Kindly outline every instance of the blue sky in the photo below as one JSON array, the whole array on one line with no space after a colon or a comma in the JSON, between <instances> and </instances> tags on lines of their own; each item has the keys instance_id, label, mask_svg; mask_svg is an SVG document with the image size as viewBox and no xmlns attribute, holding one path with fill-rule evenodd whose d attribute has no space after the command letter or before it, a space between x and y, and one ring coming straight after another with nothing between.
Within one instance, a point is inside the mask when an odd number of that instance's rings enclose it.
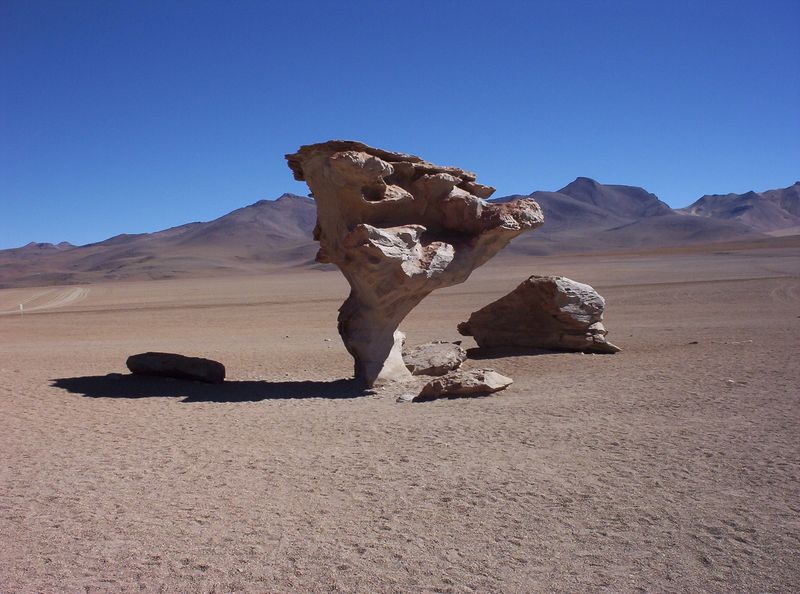
<instances>
[{"instance_id":1,"label":"blue sky","mask_svg":"<svg viewBox=\"0 0 800 594\"><path fill-rule=\"evenodd\" d=\"M288 191L306 194L305 186L293 181L282 156L304 144L335 138L350 138L477 171L481 182L498 187L497 195L559 189L578 176L645 187L675 207L684 206L701 195L785 187L800 178L800 45L797 41L800 1L579 1L523 2L425 1L259 2L258 1L0 1L0 249L35 241L86 243L121 233L152 231L194 220L208 220L255 201Z\"/></svg>"}]
</instances>

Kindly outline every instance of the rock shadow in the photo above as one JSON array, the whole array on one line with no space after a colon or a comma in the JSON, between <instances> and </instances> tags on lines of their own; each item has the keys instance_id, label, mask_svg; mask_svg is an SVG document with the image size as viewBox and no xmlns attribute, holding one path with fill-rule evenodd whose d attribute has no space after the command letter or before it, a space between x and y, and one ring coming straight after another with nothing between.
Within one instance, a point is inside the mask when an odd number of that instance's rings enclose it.
<instances>
[{"instance_id":1,"label":"rock shadow","mask_svg":"<svg viewBox=\"0 0 800 594\"><path fill-rule=\"evenodd\" d=\"M486 348L474 347L466 350L468 359L475 360L497 359L506 357L525 356L550 355L568 351L549 350L547 349L528 347L504 347Z\"/></svg>"},{"instance_id":2,"label":"rock shadow","mask_svg":"<svg viewBox=\"0 0 800 594\"><path fill-rule=\"evenodd\" d=\"M487 398L498 395L499 391L497 392L483 392L468 394L452 394L433 396L417 397L412 402L413 405L431 403L439 401L464 400L474 400Z\"/></svg>"},{"instance_id":3,"label":"rock shadow","mask_svg":"<svg viewBox=\"0 0 800 594\"><path fill-rule=\"evenodd\" d=\"M365 396L371 393L364 383L355 379L343 379L328 381L226 381L220 384L211 384L150 376L112 374L103 376L89 376L53 379L51 385L71 393L91 398L114 398L131 399L161 397L182 398L184 403L220 403L253 402L268 400L286 400L320 398L329 399L347 399Z\"/></svg>"}]
</instances>

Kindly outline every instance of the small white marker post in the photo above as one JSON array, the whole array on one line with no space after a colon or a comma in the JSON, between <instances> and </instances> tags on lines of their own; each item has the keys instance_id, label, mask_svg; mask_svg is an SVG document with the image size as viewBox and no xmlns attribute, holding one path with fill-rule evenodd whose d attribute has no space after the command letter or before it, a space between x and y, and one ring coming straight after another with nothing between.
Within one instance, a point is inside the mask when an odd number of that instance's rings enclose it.
<instances>
[{"instance_id":1,"label":"small white marker post","mask_svg":"<svg viewBox=\"0 0 800 594\"><path fill-rule=\"evenodd\" d=\"M24 307L22 303L20 303L19 306L20 315L24 317Z\"/></svg>"}]
</instances>

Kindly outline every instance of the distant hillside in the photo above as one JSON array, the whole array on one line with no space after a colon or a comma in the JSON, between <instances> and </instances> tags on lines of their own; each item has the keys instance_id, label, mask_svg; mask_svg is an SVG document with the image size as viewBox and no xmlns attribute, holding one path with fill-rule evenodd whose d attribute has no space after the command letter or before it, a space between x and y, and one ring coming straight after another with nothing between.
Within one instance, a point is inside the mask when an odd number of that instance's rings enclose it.
<instances>
[{"instance_id":1,"label":"distant hillside","mask_svg":"<svg viewBox=\"0 0 800 594\"><path fill-rule=\"evenodd\" d=\"M311 238L317 214L313 199L286 193L276 200L262 200L209 222L195 222L152 233L120 235L100 242L78 247L68 244L29 244L20 248L0 250L0 287L82 283L120 279L159 279L179 277L261 273L277 268L313 266L317 245ZM800 232L799 183L786 189L741 195L705 196L683 211L676 211L644 189L632 186L603 184L581 176L557 192L536 191L530 195L544 208L545 224L533 232L518 237L499 257L635 249L764 238L763 232L788 234ZM519 196L509 196L495 199L502 202Z\"/></svg>"},{"instance_id":2,"label":"distant hillside","mask_svg":"<svg viewBox=\"0 0 800 594\"><path fill-rule=\"evenodd\" d=\"M183 276L245 273L277 267L298 266L312 263L317 248L311 237L316 219L316 209L312 199L291 194L285 194L276 200L263 200L236 210L213 221L191 223L153 233L125 234L81 247L45 244L30 244L21 248L0 251L0 287L8 286L78 283L117 279L159 279Z\"/></svg>"},{"instance_id":3,"label":"distant hillside","mask_svg":"<svg viewBox=\"0 0 800 594\"><path fill-rule=\"evenodd\" d=\"M528 195L539 203L545 215L545 224L534 232L518 237L508 249L509 253L539 255L554 253L631 249L759 237L760 233L739 222L690 217L672 209L653 194L635 186L601 184L589 178L580 177L557 192L538 191ZM515 195L495 199L501 202L520 197Z\"/></svg>"},{"instance_id":4,"label":"distant hillside","mask_svg":"<svg viewBox=\"0 0 800 594\"><path fill-rule=\"evenodd\" d=\"M2 251L10 256L13 255L22 258L30 257L36 254L51 253L59 251L63 251L77 247L68 242L62 242L57 244L49 243L43 243L31 242L19 248L14 248Z\"/></svg>"},{"instance_id":5,"label":"distant hillside","mask_svg":"<svg viewBox=\"0 0 800 594\"><path fill-rule=\"evenodd\" d=\"M773 233L792 228L800 227L800 181L787 188L766 191L759 193L752 191L743 194L705 195L689 206L681 210L691 215L715 219L741 222L756 230L768 233Z\"/></svg>"}]
</instances>

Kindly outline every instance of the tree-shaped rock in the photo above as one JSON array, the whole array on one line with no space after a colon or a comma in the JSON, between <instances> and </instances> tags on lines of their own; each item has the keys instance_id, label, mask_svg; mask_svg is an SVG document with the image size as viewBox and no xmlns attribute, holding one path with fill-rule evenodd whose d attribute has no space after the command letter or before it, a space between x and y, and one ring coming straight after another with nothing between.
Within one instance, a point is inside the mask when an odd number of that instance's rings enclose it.
<instances>
[{"instance_id":1,"label":"tree-shaped rock","mask_svg":"<svg viewBox=\"0 0 800 594\"><path fill-rule=\"evenodd\" d=\"M542 224L543 216L538 204L529 198L498 204L485 202L495 189L476 183L476 174L456 168L435 165L415 156L377 149L355 141L331 141L301 147L297 153L285 156L296 179L307 183L317 204L318 222L313 236L320 244L317 262L336 264L351 285L351 294L339 310L339 332L347 349L355 359L355 374L369 385L411 378L402 358L403 334L398 331L399 324L422 299L435 289L465 282L473 270L487 261L519 234Z\"/></svg>"}]
</instances>

